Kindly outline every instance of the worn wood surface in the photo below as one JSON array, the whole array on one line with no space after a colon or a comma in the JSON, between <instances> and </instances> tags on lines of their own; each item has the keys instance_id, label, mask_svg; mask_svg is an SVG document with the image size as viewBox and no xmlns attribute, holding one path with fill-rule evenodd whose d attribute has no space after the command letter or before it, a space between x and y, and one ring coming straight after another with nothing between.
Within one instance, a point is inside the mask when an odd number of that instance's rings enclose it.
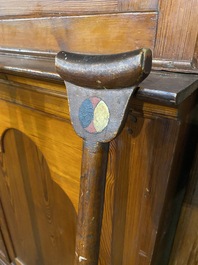
<instances>
[{"instance_id":1,"label":"worn wood surface","mask_svg":"<svg viewBox=\"0 0 198 265\"><path fill-rule=\"evenodd\" d=\"M118 4L120 12L121 11L128 11L145 10L158 10L158 0L140 0L142 1L136 0L118 0Z\"/></svg>"},{"instance_id":2,"label":"worn wood surface","mask_svg":"<svg viewBox=\"0 0 198 265\"><path fill-rule=\"evenodd\" d=\"M58 0L52 1L54 0L48 0L47 3L43 0L36 0L32 1L28 0L23 0L19 2L15 0L7 1L1 1L0 12L0 17L5 17L28 16L35 17L47 15L58 16L65 14L74 15L96 13L106 13L132 11L140 11L157 10L158 0L144 0L140 1L136 0L107 0L109 1L101 0L90 0L82 1L72 0L68 1Z\"/></svg>"},{"instance_id":3,"label":"worn wood surface","mask_svg":"<svg viewBox=\"0 0 198 265\"><path fill-rule=\"evenodd\" d=\"M1 37L0 44L0 48L13 48L18 50L22 49L50 52L58 52L62 50L85 53L100 53L104 54L130 51L134 49L145 47L153 48L157 16L155 12L146 13L132 13L92 16L94 15L86 16L50 17L30 19L18 19L0 20L0 33ZM128 33L132 31L132 35Z\"/></svg>"}]
</instances>

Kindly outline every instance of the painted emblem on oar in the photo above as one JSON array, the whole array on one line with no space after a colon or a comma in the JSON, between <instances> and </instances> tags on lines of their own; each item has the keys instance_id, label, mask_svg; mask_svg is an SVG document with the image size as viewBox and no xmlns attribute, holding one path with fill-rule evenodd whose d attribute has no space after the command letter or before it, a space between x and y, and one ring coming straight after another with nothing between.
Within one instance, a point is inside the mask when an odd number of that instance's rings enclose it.
<instances>
[{"instance_id":1,"label":"painted emblem on oar","mask_svg":"<svg viewBox=\"0 0 198 265\"><path fill-rule=\"evenodd\" d=\"M109 110L105 102L99 98L97 97L90 97L83 101L79 109L79 119L82 126L86 131L93 134L94 133L99 133L103 131L107 126L109 121L110 115Z\"/></svg>"}]
</instances>

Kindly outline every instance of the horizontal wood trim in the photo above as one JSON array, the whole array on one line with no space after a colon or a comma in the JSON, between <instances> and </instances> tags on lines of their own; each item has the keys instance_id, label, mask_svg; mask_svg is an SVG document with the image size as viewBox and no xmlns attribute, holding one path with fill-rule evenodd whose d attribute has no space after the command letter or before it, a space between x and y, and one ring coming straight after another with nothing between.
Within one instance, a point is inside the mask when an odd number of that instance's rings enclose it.
<instances>
[{"instance_id":1,"label":"horizontal wood trim","mask_svg":"<svg viewBox=\"0 0 198 265\"><path fill-rule=\"evenodd\" d=\"M16 83L12 83L0 82L0 99L7 101L30 108L43 112L50 115L54 115L57 117L68 120L70 119L68 104L66 92L64 94L57 90L57 92L34 86L21 85Z\"/></svg>"},{"instance_id":2,"label":"horizontal wood trim","mask_svg":"<svg viewBox=\"0 0 198 265\"><path fill-rule=\"evenodd\" d=\"M31 86L32 82L30 80L30 85L25 84L18 79L18 82L14 82L10 81L6 82L2 81L0 83L0 100L10 102L14 104L21 105L25 107L39 111L46 114L55 116L60 119L64 119L70 123L70 118L67 98L66 91L63 93L57 89L55 84L53 90L42 88L37 87L39 86ZM153 117L155 116L160 117L164 117L173 119L177 119L179 117L179 113L178 109L174 106L168 106L147 102L142 103L142 100L136 98L131 101L131 109L132 113L140 116L149 117ZM64 85L62 85L62 86L64 90Z\"/></svg>"},{"instance_id":3,"label":"horizontal wood trim","mask_svg":"<svg viewBox=\"0 0 198 265\"><path fill-rule=\"evenodd\" d=\"M154 44L157 17L157 13L153 12L149 12L145 13L127 13L102 15L80 16L52 17L37 18L33 19L29 18L23 19L10 19L0 20L1 48L17 48L19 51L24 49L47 52L57 52L61 50L73 51L74 52L105 54L123 52L144 47L153 48Z\"/></svg>"},{"instance_id":4,"label":"horizontal wood trim","mask_svg":"<svg viewBox=\"0 0 198 265\"><path fill-rule=\"evenodd\" d=\"M153 61L153 69L158 70L164 70L172 72L178 72L189 73L193 73L198 74L198 69L196 65L189 61L177 61L173 60L159 59L154 58Z\"/></svg>"},{"instance_id":5,"label":"horizontal wood trim","mask_svg":"<svg viewBox=\"0 0 198 265\"><path fill-rule=\"evenodd\" d=\"M65 90L63 85L63 81L57 73L56 74L55 67L54 56L50 57L44 56L42 57L37 54L34 57L30 54L25 54L22 56L21 54L5 53L0 53L0 59L1 63L0 68L1 73L5 73L0 77L3 79L9 79L7 74L12 75L22 76L36 79L31 81L31 86L40 86L39 82L42 82L42 87L52 90L51 94L55 93L59 91L59 95L65 96ZM198 80L197 75L191 74L184 74L164 72L152 72L146 80L141 84L139 89L136 95L137 98L146 101L150 101L158 103L162 103L166 105L176 105L180 104L190 95L198 88ZM49 81L56 82L56 85L49 85ZM24 78L22 82L26 82ZM15 82L17 77L15 77ZM45 81L38 81L43 80Z\"/></svg>"},{"instance_id":6,"label":"horizontal wood trim","mask_svg":"<svg viewBox=\"0 0 198 265\"><path fill-rule=\"evenodd\" d=\"M67 1L61 0L48 0L47 5L45 0L33 0L35 1L27 0L23 0L19 1L15 0L11 0L7 1L2 1L0 9L0 17L33 16L31 17L45 16L49 14L61 16L59 15L70 15L91 14L120 12L133 11L157 11L158 0L141 0L143 1L135 0L107 0L109 1L101 0L85 0L87 1L71 0Z\"/></svg>"},{"instance_id":7,"label":"horizontal wood trim","mask_svg":"<svg viewBox=\"0 0 198 265\"><path fill-rule=\"evenodd\" d=\"M42 112L49 116L54 116L60 119L70 123L70 118L67 99L67 95L64 84L48 83L44 81L29 79L17 76L9 75L4 76L6 79L0 81L0 99L4 101L10 102L14 104L21 105L29 109L34 109L34 111ZM131 106L132 116L135 112L135 115L152 118L153 117L163 117L171 119L182 119L189 111L184 106L189 100L183 102L179 107L174 105L168 105L158 100L149 100L142 96L145 90L148 94L150 90L145 87L140 88L137 93L136 97L131 101ZM149 82L157 83L155 73L151 73L151 78ZM155 87L153 85L153 91L150 87L151 98L152 93L155 94L154 91ZM185 83L185 79L183 79L184 85ZM179 80L178 82L179 86L180 84ZM191 103L192 106L195 103ZM185 111L182 110L185 108ZM168 102L168 95L167 100Z\"/></svg>"},{"instance_id":8,"label":"horizontal wood trim","mask_svg":"<svg viewBox=\"0 0 198 265\"><path fill-rule=\"evenodd\" d=\"M158 0L126 0L118 0L119 10L126 11L144 10L156 10L157 12L158 6Z\"/></svg>"},{"instance_id":9,"label":"horizontal wood trim","mask_svg":"<svg viewBox=\"0 0 198 265\"><path fill-rule=\"evenodd\" d=\"M107 12L114 12L118 11L118 7L117 0L107 0L109 1L101 0L91 0L85 1L71 0L67 1L61 0L47 0L47 4L45 0L23 0L19 1L15 0L11 0L7 1L2 1L1 6L0 12L1 17L6 16L25 16L30 15L36 17L46 14L56 14L60 15L61 13L74 14L96 13Z\"/></svg>"},{"instance_id":10,"label":"horizontal wood trim","mask_svg":"<svg viewBox=\"0 0 198 265\"><path fill-rule=\"evenodd\" d=\"M186 99L198 89L198 80L197 75L189 74L174 73L162 72L153 72L153 74L150 74L147 79L144 80L140 85L139 94L139 98L150 100L157 102L160 102L166 104L174 105L178 105L182 103Z\"/></svg>"}]
</instances>

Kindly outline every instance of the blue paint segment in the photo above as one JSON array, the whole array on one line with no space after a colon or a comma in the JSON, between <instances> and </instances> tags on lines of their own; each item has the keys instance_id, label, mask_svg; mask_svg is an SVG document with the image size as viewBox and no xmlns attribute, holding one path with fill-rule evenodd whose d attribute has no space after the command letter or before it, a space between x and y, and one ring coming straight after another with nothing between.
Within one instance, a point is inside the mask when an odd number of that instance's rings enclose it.
<instances>
[{"instance_id":1,"label":"blue paint segment","mask_svg":"<svg viewBox=\"0 0 198 265\"><path fill-rule=\"evenodd\" d=\"M86 99L81 105L79 109L79 119L82 126L84 128L88 127L91 122L92 122L94 115L94 111L92 103L90 100L91 99Z\"/></svg>"}]
</instances>

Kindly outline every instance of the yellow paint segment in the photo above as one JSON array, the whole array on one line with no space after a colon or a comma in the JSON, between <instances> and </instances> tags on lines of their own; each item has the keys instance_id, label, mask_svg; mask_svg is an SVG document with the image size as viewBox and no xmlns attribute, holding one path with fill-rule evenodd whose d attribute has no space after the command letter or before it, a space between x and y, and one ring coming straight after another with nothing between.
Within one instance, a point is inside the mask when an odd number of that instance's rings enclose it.
<instances>
[{"instance_id":1,"label":"yellow paint segment","mask_svg":"<svg viewBox=\"0 0 198 265\"><path fill-rule=\"evenodd\" d=\"M100 101L96 107L94 111L94 115L93 122L95 128L97 132L101 132L108 124L109 118L110 117L109 110L107 106L104 102L105 101Z\"/></svg>"}]
</instances>

